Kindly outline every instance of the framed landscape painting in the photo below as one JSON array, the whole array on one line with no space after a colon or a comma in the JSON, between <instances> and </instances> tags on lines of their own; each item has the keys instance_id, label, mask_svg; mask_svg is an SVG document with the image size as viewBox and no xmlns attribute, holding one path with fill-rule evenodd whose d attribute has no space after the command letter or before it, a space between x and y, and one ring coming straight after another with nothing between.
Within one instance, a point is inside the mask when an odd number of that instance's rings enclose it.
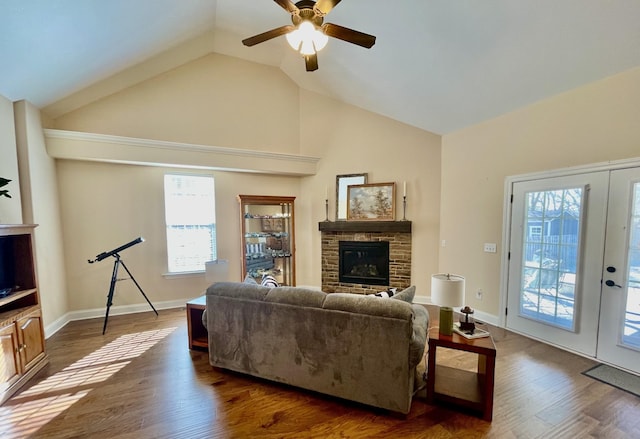
<instances>
[{"instance_id":1,"label":"framed landscape painting","mask_svg":"<svg viewBox=\"0 0 640 439\"><path fill-rule=\"evenodd\" d=\"M352 185L348 186L348 202L347 219L355 221L365 221L369 220L384 221L391 221L395 220L395 182L383 183Z\"/></svg>"}]
</instances>

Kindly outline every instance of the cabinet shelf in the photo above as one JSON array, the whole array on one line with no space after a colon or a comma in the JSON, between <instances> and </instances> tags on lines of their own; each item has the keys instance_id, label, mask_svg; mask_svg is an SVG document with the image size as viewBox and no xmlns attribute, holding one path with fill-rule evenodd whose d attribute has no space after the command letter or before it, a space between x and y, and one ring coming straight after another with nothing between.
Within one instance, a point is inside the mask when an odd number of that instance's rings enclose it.
<instances>
[{"instance_id":1,"label":"cabinet shelf","mask_svg":"<svg viewBox=\"0 0 640 439\"><path fill-rule=\"evenodd\" d=\"M267 274L275 277L279 284L291 286L295 285L295 280L294 197L238 195L238 200L240 204L241 229L242 267L242 278L248 275L260 282L263 275Z\"/></svg>"},{"instance_id":2,"label":"cabinet shelf","mask_svg":"<svg viewBox=\"0 0 640 439\"><path fill-rule=\"evenodd\" d=\"M0 298L0 308L1 308L24 297L32 295L38 291L34 288L29 288L31 289L19 290L15 291L4 297Z\"/></svg>"}]
</instances>

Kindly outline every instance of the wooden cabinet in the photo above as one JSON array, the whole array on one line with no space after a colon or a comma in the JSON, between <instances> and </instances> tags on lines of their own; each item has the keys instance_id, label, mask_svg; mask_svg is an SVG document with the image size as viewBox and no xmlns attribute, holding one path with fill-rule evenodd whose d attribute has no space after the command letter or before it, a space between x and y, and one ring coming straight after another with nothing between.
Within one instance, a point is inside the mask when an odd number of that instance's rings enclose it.
<instances>
[{"instance_id":1,"label":"wooden cabinet","mask_svg":"<svg viewBox=\"0 0 640 439\"><path fill-rule=\"evenodd\" d=\"M251 275L259 284L264 274L272 275L280 285L295 286L295 236L294 197L238 195L238 200L240 204L241 226L242 276Z\"/></svg>"},{"instance_id":2,"label":"wooden cabinet","mask_svg":"<svg viewBox=\"0 0 640 439\"><path fill-rule=\"evenodd\" d=\"M47 363L45 350L44 333L37 281L34 253L34 225L0 225L0 355L0 403L5 401L39 370Z\"/></svg>"}]
</instances>

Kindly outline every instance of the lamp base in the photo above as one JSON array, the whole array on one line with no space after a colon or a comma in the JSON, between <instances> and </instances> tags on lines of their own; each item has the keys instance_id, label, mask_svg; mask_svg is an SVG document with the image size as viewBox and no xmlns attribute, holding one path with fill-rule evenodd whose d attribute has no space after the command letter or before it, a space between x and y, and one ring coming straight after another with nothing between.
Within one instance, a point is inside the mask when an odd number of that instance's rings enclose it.
<instances>
[{"instance_id":1,"label":"lamp base","mask_svg":"<svg viewBox=\"0 0 640 439\"><path fill-rule=\"evenodd\" d=\"M445 335L452 335L453 331L453 308L449 307L440 307L439 318L439 333Z\"/></svg>"}]
</instances>

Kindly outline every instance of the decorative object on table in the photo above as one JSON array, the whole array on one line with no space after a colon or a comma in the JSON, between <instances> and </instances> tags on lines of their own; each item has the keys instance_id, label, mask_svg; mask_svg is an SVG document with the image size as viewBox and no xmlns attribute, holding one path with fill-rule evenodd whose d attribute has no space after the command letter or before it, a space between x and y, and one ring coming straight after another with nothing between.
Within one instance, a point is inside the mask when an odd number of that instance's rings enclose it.
<instances>
[{"instance_id":1,"label":"decorative object on table","mask_svg":"<svg viewBox=\"0 0 640 439\"><path fill-rule=\"evenodd\" d=\"M348 202L348 187L352 185L367 184L367 176L366 172L361 174L352 174L336 175L336 221L347 220Z\"/></svg>"},{"instance_id":2,"label":"decorative object on table","mask_svg":"<svg viewBox=\"0 0 640 439\"><path fill-rule=\"evenodd\" d=\"M381 183L354 185L348 186L348 198L349 204L347 214L347 220L367 221L369 220L382 221L393 221L395 218L395 182Z\"/></svg>"},{"instance_id":3,"label":"decorative object on table","mask_svg":"<svg viewBox=\"0 0 640 439\"><path fill-rule=\"evenodd\" d=\"M461 276L447 273L448 274L433 274L431 280L431 302L436 305L440 306L440 311L439 332L444 335L451 335L453 332L453 307L461 306L464 302L465 282L465 278Z\"/></svg>"},{"instance_id":4,"label":"decorative object on table","mask_svg":"<svg viewBox=\"0 0 640 439\"><path fill-rule=\"evenodd\" d=\"M468 317L475 311L468 306L466 306L459 311L464 315L464 320L461 318L459 325L461 330L466 331L473 333L475 329L475 324L472 318Z\"/></svg>"},{"instance_id":5,"label":"decorative object on table","mask_svg":"<svg viewBox=\"0 0 640 439\"><path fill-rule=\"evenodd\" d=\"M468 339L473 339L487 337L491 335L488 331L481 329L475 326L473 330L463 330L461 327L459 322L455 322L453 325L453 332L454 332Z\"/></svg>"},{"instance_id":6,"label":"decorative object on table","mask_svg":"<svg viewBox=\"0 0 640 439\"><path fill-rule=\"evenodd\" d=\"M0 188L4 187L5 186L10 182L13 181L8 179L0 177ZM8 198L12 198L10 194L8 189L4 189L0 190L0 196L3 196Z\"/></svg>"}]
</instances>

